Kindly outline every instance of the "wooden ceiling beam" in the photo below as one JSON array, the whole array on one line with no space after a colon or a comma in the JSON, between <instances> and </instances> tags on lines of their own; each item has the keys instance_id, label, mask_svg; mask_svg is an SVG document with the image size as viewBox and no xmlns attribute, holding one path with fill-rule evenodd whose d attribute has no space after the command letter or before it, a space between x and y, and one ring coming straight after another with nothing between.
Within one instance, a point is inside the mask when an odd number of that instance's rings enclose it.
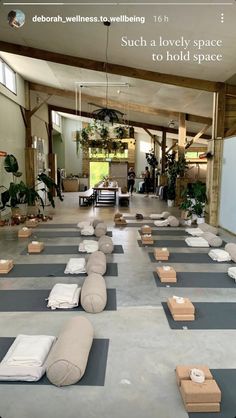
<instances>
[{"instance_id":1,"label":"wooden ceiling beam","mask_svg":"<svg viewBox=\"0 0 236 418\"><path fill-rule=\"evenodd\" d=\"M143 128L146 133L152 138L155 143L156 141L161 148L161 144L157 138L157 136L151 133L148 128Z\"/></svg>"},{"instance_id":2,"label":"wooden ceiling beam","mask_svg":"<svg viewBox=\"0 0 236 418\"><path fill-rule=\"evenodd\" d=\"M82 101L91 102L95 102L100 106L104 107L107 105L112 108L118 109L124 112L125 108L126 108L130 111L151 115L158 116L166 117L170 119L174 118L178 120L179 118L179 112L166 110L167 109L159 109L147 106L140 104L128 102L125 104L122 102L115 101L110 99L106 100L100 97L96 97L84 94L82 94ZM30 82L29 85L30 90L48 94L49 95L55 95L61 97L70 97L75 99L75 92L52 87ZM186 116L186 120L193 122L204 124L211 124L212 122L211 118L206 117L197 115L187 114Z\"/></svg>"},{"instance_id":3,"label":"wooden ceiling beam","mask_svg":"<svg viewBox=\"0 0 236 418\"><path fill-rule=\"evenodd\" d=\"M79 68L82 68L94 71L105 72L112 74L144 80L172 85L199 90L214 92L219 91L220 87L223 83L215 82L187 77L161 73L138 68L136 68L110 63L106 64L105 62L84 58L72 56L50 51L2 41L0 41L0 51L1 51L28 57L56 63Z\"/></svg>"},{"instance_id":4,"label":"wooden ceiling beam","mask_svg":"<svg viewBox=\"0 0 236 418\"><path fill-rule=\"evenodd\" d=\"M189 147L199 139L201 138L203 134L205 134L210 127L212 125L207 125L201 129L195 136L194 138L185 145L185 149L189 148Z\"/></svg>"}]
</instances>

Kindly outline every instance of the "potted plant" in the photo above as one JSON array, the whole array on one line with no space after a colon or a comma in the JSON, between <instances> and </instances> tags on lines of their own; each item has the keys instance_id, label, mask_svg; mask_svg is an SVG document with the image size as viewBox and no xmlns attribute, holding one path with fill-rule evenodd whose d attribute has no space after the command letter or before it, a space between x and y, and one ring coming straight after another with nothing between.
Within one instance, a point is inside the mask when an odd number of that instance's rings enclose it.
<instances>
[{"instance_id":1,"label":"potted plant","mask_svg":"<svg viewBox=\"0 0 236 418\"><path fill-rule=\"evenodd\" d=\"M175 198L176 196L175 186L175 182L171 181L173 182L168 182L167 189L167 203L168 207L173 207L174 205Z\"/></svg>"},{"instance_id":2,"label":"potted plant","mask_svg":"<svg viewBox=\"0 0 236 418\"><path fill-rule=\"evenodd\" d=\"M206 184L200 181L198 181L192 185L192 197L193 195L192 211L193 215L195 215L198 224L206 222L205 221L204 213L205 211L205 204L207 203L206 188Z\"/></svg>"}]
</instances>

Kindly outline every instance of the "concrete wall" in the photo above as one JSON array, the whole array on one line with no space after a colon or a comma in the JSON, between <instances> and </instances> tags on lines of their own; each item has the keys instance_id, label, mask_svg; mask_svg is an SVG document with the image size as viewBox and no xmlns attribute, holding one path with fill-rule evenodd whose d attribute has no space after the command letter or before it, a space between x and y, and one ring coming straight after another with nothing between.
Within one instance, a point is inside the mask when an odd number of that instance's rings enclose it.
<instances>
[{"instance_id":1,"label":"concrete wall","mask_svg":"<svg viewBox=\"0 0 236 418\"><path fill-rule=\"evenodd\" d=\"M220 209L220 213L219 222L220 226L235 234L236 234L236 190L235 186L236 170L235 158L236 152L236 137L224 140L223 159L222 169L221 186Z\"/></svg>"},{"instance_id":2,"label":"concrete wall","mask_svg":"<svg viewBox=\"0 0 236 418\"><path fill-rule=\"evenodd\" d=\"M13 154L17 158L19 165L19 170L24 173L25 169L25 127L21 113L20 105L25 106L25 88L24 81L21 77L17 75L17 95L12 93L2 85L0 83L0 150L5 151L9 154ZM0 156L0 185L7 187L12 180L12 176L10 174L6 173L3 167L4 158ZM23 180L25 179L24 175L20 178Z\"/></svg>"}]
</instances>

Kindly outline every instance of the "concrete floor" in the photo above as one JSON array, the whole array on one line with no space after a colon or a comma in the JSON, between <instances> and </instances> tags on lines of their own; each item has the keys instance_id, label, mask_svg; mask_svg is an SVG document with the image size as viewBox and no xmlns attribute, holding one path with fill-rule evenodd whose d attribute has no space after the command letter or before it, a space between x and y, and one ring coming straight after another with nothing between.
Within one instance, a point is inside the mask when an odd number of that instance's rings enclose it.
<instances>
[{"instance_id":1,"label":"concrete floor","mask_svg":"<svg viewBox=\"0 0 236 418\"><path fill-rule=\"evenodd\" d=\"M106 277L107 287L117 288L118 311L114 312L104 312L97 315L81 314L88 317L94 325L96 338L110 338L105 387L69 387L60 389L50 386L0 385L0 414L2 418L53 418L91 418L96 417L111 418L155 418L187 418L175 380L174 369L177 364L190 363L201 363L208 364L210 368L236 368L236 358L235 353L236 331L175 331L170 329L160 303L174 294L172 288L157 288L153 276L155 264L149 262L148 249L139 247L136 242L139 237L138 228L113 228L113 220L114 208L78 208L78 199L75 193L66 194L64 203L59 202L54 213L53 223L73 223L97 216L102 217L113 231L114 244L123 244L125 254L108 255L108 261L118 262L118 277ZM0 313L0 336L15 336L20 333L57 335L64 322L76 313L71 312L49 313L16 313ZM14 230L3 227L0 231L0 258L13 257L16 263L45 263L66 262L70 256L66 255L24 256L19 254L26 246L25 242L14 239ZM235 289L214 289L186 288L173 290L175 295L190 297L192 301L236 301L236 286ZM15 289L49 289L57 282L64 282L63 278L40 278L0 279L0 290ZM157 199L140 195L133 195L130 208L124 208L121 212L132 213L140 212L145 214L158 213L167 207ZM227 271L227 265L209 264L175 264L176 271ZM50 245L77 244L80 239L72 238L48 238L43 241ZM235 238L222 231L222 235L227 241L236 242ZM73 279L72 283L81 283L82 279ZM178 213L177 209L173 208L171 213ZM190 252L197 250L183 249ZM179 248L173 251L184 251ZM207 252L207 248L200 251Z\"/></svg>"}]
</instances>

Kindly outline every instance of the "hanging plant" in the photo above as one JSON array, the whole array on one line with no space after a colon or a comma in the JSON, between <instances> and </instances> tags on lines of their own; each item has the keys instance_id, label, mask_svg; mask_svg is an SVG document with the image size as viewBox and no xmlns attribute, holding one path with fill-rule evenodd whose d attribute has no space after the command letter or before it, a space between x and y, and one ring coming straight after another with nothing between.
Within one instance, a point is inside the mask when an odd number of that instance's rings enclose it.
<instances>
[{"instance_id":1,"label":"hanging plant","mask_svg":"<svg viewBox=\"0 0 236 418\"><path fill-rule=\"evenodd\" d=\"M116 138L121 139L123 139L127 137L127 132L126 128L122 126L117 126L119 127L114 128L114 133L116 137Z\"/></svg>"}]
</instances>

